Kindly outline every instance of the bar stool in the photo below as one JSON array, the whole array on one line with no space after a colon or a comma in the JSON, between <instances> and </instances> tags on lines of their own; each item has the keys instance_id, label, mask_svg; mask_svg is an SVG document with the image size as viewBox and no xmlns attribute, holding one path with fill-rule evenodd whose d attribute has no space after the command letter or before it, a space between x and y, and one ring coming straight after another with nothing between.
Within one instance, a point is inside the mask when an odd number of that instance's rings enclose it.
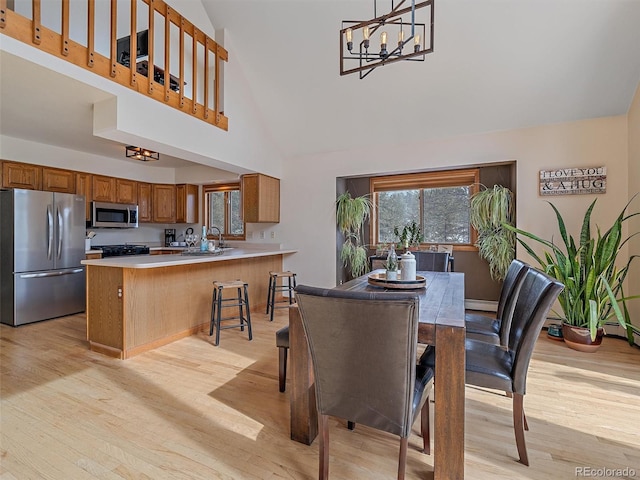
<instances>
[{"instance_id":1,"label":"bar stool","mask_svg":"<svg viewBox=\"0 0 640 480\"><path fill-rule=\"evenodd\" d=\"M240 280L221 282L217 281L213 282L214 287L212 301L212 310L209 336L213 335L214 325L216 330L216 335L214 345L219 345L220 329L236 328L240 328L242 332L247 324L249 340L252 340L252 333L248 289L248 284ZM237 306L239 311L239 316L222 317L222 309ZM223 298L223 290L226 288L230 289L237 288L237 297ZM240 323L222 326L220 322L239 318Z\"/></svg>"},{"instance_id":2,"label":"bar stool","mask_svg":"<svg viewBox=\"0 0 640 480\"><path fill-rule=\"evenodd\" d=\"M274 308L281 308L293 304L293 292L296 286L296 274L289 271L283 272L269 272L269 282L267 304L266 313L270 315L270 321L273 321ZM289 296L288 305L277 305L275 298L276 292L283 292L288 291ZM282 283L278 284L278 279L282 279ZM287 278L287 283L285 286L284 279Z\"/></svg>"},{"instance_id":3,"label":"bar stool","mask_svg":"<svg viewBox=\"0 0 640 480\"><path fill-rule=\"evenodd\" d=\"M284 392L286 388L286 373L287 355L289 347L289 325L283 327L276 332L276 345L279 350L279 391Z\"/></svg>"}]
</instances>

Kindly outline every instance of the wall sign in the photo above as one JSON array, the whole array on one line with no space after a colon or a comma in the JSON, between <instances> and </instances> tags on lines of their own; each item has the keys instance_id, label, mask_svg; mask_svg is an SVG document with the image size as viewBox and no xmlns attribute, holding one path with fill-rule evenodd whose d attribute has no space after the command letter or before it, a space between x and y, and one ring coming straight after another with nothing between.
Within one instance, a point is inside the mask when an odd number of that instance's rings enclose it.
<instances>
[{"instance_id":1,"label":"wall sign","mask_svg":"<svg viewBox=\"0 0 640 480\"><path fill-rule=\"evenodd\" d=\"M539 189L540 195L560 195L593 194L606 193L606 167L587 167L585 168L570 168L550 170L541 170L539 177Z\"/></svg>"}]
</instances>

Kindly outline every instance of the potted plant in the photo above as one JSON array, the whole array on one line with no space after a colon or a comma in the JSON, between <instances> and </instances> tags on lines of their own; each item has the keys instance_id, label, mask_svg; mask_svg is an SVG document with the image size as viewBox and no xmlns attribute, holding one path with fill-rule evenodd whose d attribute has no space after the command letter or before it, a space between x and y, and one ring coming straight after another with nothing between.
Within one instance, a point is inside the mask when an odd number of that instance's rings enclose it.
<instances>
[{"instance_id":1,"label":"potted plant","mask_svg":"<svg viewBox=\"0 0 640 480\"><path fill-rule=\"evenodd\" d=\"M485 259L489 264L491 278L495 280L503 280L511 262L515 256L515 234L512 230L505 228L505 225L514 226L514 217L513 194L507 187L496 185L492 188L485 188L472 195L470 203L470 223L477 232L477 239L476 244L480 257Z\"/></svg>"},{"instance_id":2,"label":"potted plant","mask_svg":"<svg viewBox=\"0 0 640 480\"><path fill-rule=\"evenodd\" d=\"M549 202L556 215L557 222L562 240L562 246L541 238L531 233L512 227L507 228L547 248L542 255L538 255L528 243L520 238L518 240L532 257L539 263L543 270L563 283L565 287L558 300L562 308L563 336L570 347L585 351L594 351L600 345L605 324L615 319L626 330L629 343L634 344L633 333L640 331L630 323L626 301L640 296L624 297L623 284L631 263L639 255L631 255L621 268L616 262L621 249L632 237L640 232L634 232L623 238L622 231L623 223L640 212L625 213L631 201L625 206L609 229L602 233L600 228L596 227L597 236L593 236L590 218L597 199L590 204L584 216L578 241L567 233L564 220L556 206ZM574 335L576 328L584 330ZM587 347L580 346L582 340Z\"/></svg>"},{"instance_id":3,"label":"potted plant","mask_svg":"<svg viewBox=\"0 0 640 480\"><path fill-rule=\"evenodd\" d=\"M348 191L339 196L336 201L336 218L338 230L344 235L345 239L341 250L340 257L344 265L348 270L352 277L357 277L362 275L368 271L368 253L365 245L363 241L363 226L370 214L371 206L371 202L367 195L359 196L354 198Z\"/></svg>"},{"instance_id":4,"label":"potted plant","mask_svg":"<svg viewBox=\"0 0 640 480\"><path fill-rule=\"evenodd\" d=\"M389 250L385 264L386 274L386 280L397 280L398 260L393 244L389 247Z\"/></svg>"},{"instance_id":5,"label":"potted plant","mask_svg":"<svg viewBox=\"0 0 640 480\"><path fill-rule=\"evenodd\" d=\"M403 226L401 232L399 226L394 226L394 234L398 239L401 246L406 250L412 247L418 248L423 241L424 240L424 236L421 231L419 225L414 221L410 222L412 223Z\"/></svg>"}]
</instances>

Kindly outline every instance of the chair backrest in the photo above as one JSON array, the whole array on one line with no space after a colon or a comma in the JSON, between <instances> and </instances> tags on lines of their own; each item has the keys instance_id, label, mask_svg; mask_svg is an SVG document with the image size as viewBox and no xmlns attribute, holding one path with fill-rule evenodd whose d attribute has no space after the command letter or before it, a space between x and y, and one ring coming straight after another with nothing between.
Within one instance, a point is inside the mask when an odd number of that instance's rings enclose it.
<instances>
[{"instance_id":1,"label":"chair backrest","mask_svg":"<svg viewBox=\"0 0 640 480\"><path fill-rule=\"evenodd\" d=\"M416 366L417 333L419 314L419 299L415 294L403 292L393 293L352 292L332 289L324 289L302 285L296 288L296 296L314 367L317 405L320 414L335 416L405 437L409 436L413 414L413 401Z\"/></svg>"},{"instance_id":2,"label":"chair backrest","mask_svg":"<svg viewBox=\"0 0 640 480\"><path fill-rule=\"evenodd\" d=\"M449 265L449 253L445 252L419 251L413 252L416 259L416 269L419 271L427 271L444 272L448 271Z\"/></svg>"},{"instance_id":3,"label":"chair backrest","mask_svg":"<svg viewBox=\"0 0 640 480\"><path fill-rule=\"evenodd\" d=\"M510 328L514 309L517 297L526 273L530 266L524 262L514 258L509 267L503 283L497 309L497 313L496 317L500 322L500 329L499 333L501 345L505 346L508 344Z\"/></svg>"},{"instance_id":4,"label":"chair backrest","mask_svg":"<svg viewBox=\"0 0 640 480\"><path fill-rule=\"evenodd\" d=\"M509 336L509 349L512 353L513 357L512 377L514 393L526 394L526 376L531 356L536 342L548 313L551 307L564 287L562 283L540 271L531 267L527 271L516 301Z\"/></svg>"}]
</instances>

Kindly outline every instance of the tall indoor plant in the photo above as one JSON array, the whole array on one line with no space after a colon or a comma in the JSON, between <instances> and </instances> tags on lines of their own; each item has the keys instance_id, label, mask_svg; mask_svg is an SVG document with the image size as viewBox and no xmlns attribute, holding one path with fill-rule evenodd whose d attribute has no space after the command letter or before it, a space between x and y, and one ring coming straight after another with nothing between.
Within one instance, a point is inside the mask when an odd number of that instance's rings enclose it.
<instances>
[{"instance_id":1,"label":"tall indoor plant","mask_svg":"<svg viewBox=\"0 0 640 480\"><path fill-rule=\"evenodd\" d=\"M597 199L592 202L585 212L578 241L568 234L563 217L555 205L549 202L555 213L563 245L558 245L524 230L508 227L519 234L547 248L542 255L538 255L529 244L520 238L518 240L532 257L539 263L543 270L563 283L565 288L558 298L563 311L562 320L566 325L589 328L591 340L595 341L598 330L608 322L615 319L626 330L629 343L633 344L633 333L640 330L630 323L626 301L640 296L624 297L623 284L632 262L639 255L631 255L621 267L616 263L622 247L634 236L640 232L634 232L623 238L622 230L624 222L640 212L626 213L632 198L619 214L610 228L602 233L600 227L596 227L596 236L592 235L591 222L591 215Z\"/></svg>"},{"instance_id":2,"label":"tall indoor plant","mask_svg":"<svg viewBox=\"0 0 640 480\"><path fill-rule=\"evenodd\" d=\"M368 253L363 238L363 227L365 222L369 217L371 209L371 201L367 195L354 197L347 191L340 195L336 201L336 219L338 230L344 235L345 239L341 249L340 257L344 265L354 278L364 274L368 269Z\"/></svg>"},{"instance_id":3,"label":"tall indoor plant","mask_svg":"<svg viewBox=\"0 0 640 480\"><path fill-rule=\"evenodd\" d=\"M471 197L470 208L470 222L478 234L476 244L479 250L479 255L489 263L491 277L495 280L503 280L511 262L515 256L515 235L513 231L508 229L505 225L514 226L514 213L513 194L508 188L501 185L496 185L491 188L485 188L477 192Z\"/></svg>"}]
</instances>

